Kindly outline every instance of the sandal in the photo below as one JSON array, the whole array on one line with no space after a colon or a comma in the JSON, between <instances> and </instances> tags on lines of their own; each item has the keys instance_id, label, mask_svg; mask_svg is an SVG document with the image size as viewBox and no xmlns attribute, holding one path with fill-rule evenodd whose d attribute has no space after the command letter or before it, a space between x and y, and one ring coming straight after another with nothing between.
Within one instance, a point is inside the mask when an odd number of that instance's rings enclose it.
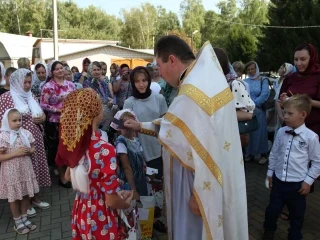
<instances>
[{"instance_id":1,"label":"sandal","mask_svg":"<svg viewBox=\"0 0 320 240\"><path fill-rule=\"evenodd\" d=\"M36 225L28 220L24 222L25 227L26 227L31 231L35 230L37 227Z\"/></svg>"},{"instance_id":2,"label":"sandal","mask_svg":"<svg viewBox=\"0 0 320 240\"><path fill-rule=\"evenodd\" d=\"M282 220L286 220L286 221L290 220L290 218L288 214L283 212L282 212L280 216L280 217Z\"/></svg>"},{"instance_id":3,"label":"sandal","mask_svg":"<svg viewBox=\"0 0 320 240\"><path fill-rule=\"evenodd\" d=\"M17 226L14 226L14 231L18 233L20 235L28 234L30 231L31 230L27 227L22 223Z\"/></svg>"}]
</instances>

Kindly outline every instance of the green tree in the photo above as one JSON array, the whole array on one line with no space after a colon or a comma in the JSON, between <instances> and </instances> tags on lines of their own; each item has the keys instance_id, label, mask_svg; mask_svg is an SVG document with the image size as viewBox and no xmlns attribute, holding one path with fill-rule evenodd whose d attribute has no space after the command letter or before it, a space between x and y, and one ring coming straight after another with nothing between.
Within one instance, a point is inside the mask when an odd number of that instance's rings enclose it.
<instances>
[{"instance_id":1,"label":"green tree","mask_svg":"<svg viewBox=\"0 0 320 240\"><path fill-rule=\"evenodd\" d=\"M201 28L204 24L205 10L201 0L185 0L181 3L180 8L180 9L182 16L182 23L184 32L191 38L193 39L194 46L198 47L197 48L201 46ZM200 31L200 32L197 33L193 35L193 34L196 30Z\"/></svg>"},{"instance_id":2,"label":"green tree","mask_svg":"<svg viewBox=\"0 0 320 240\"><path fill-rule=\"evenodd\" d=\"M142 4L140 8L132 8L128 10L124 9L122 11L123 18L124 20L124 24L120 35L121 35L122 44L125 46L129 46L133 48L152 48L154 43L154 39L156 34L157 28L157 10L153 5L146 3L147 4Z\"/></svg>"},{"instance_id":3,"label":"green tree","mask_svg":"<svg viewBox=\"0 0 320 240\"><path fill-rule=\"evenodd\" d=\"M266 71L277 70L285 62L293 63L294 48L300 43L306 41L312 43L319 49L320 45L320 41L319 28L263 28L263 35L260 39L258 58L262 69ZM269 24L266 26L297 26L316 25L320 25L320 2L317 0L271 0L268 11Z\"/></svg>"},{"instance_id":4,"label":"green tree","mask_svg":"<svg viewBox=\"0 0 320 240\"><path fill-rule=\"evenodd\" d=\"M173 30L180 30L180 22L177 15L171 11L167 12L166 9L160 6L158 6L157 9L157 28L156 33L155 40L160 39L158 38L164 35L165 35L169 34L167 33Z\"/></svg>"},{"instance_id":5,"label":"green tree","mask_svg":"<svg viewBox=\"0 0 320 240\"><path fill-rule=\"evenodd\" d=\"M209 40L216 47L224 48L228 53L230 61L242 60L244 62L255 59L258 51L258 38L263 35L260 29L261 28L248 26L243 24L250 24L259 25L264 24L267 20L266 16L267 10L267 2L263 0L242 0L238 6L236 0L226 0L218 2L217 6L220 10L220 14L210 11L206 12L204 19L204 23L201 31L202 35L202 42Z\"/></svg>"}]
</instances>

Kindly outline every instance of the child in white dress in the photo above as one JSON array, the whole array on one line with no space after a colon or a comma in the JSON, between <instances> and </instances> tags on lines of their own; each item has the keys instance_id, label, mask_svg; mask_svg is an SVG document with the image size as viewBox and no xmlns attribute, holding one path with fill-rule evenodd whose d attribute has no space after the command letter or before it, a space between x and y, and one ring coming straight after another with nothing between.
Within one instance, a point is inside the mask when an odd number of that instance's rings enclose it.
<instances>
[{"instance_id":1,"label":"child in white dress","mask_svg":"<svg viewBox=\"0 0 320 240\"><path fill-rule=\"evenodd\" d=\"M39 193L39 188L33 168L31 160L31 156L35 150L34 144L35 140L31 133L28 130L21 128L22 120L20 112L16 109L10 108L4 114L2 121L0 132L0 160L1 164L0 173L0 199L8 199L15 224L14 229L18 234L26 234L37 227L27 219L27 211L29 204L29 197L33 197L35 193Z\"/></svg>"}]
</instances>

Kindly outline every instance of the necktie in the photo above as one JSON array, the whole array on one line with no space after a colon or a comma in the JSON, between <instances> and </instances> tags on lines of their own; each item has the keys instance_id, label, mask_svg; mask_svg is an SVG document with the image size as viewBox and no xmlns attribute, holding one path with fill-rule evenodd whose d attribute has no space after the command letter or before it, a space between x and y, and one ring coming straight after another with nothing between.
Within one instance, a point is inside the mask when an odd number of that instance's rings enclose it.
<instances>
[{"instance_id":1,"label":"necktie","mask_svg":"<svg viewBox=\"0 0 320 240\"><path fill-rule=\"evenodd\" d=\"M294 137L300 135L298 134L293 130L286 130L285 133L292 135Z\"/></svg>"}]
</instances>

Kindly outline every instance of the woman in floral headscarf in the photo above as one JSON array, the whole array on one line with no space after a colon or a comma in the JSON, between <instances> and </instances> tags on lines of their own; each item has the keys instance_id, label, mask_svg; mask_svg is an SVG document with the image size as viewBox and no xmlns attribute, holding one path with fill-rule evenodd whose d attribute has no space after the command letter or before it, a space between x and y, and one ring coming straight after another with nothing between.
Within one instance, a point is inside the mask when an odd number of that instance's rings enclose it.
<instances>
[{"instance_id":1,"label":"woman in floral headscarf","mask_svg":"<svg viewBox=\"0 0 320 240\"><path fill-rule=\"evenodd\" d=\"M99 62L95 61L89 65L87 73L87 79L84 81L83 86L85 88L89 88L89 87L95 90L99 95L102 101L104 112L103 120L102 121L100 126L104 131L108 129L113 116L111 110L111 109L113 105L113 96L111 83L107 83L103 80L101 80L101 66Z\"/></svg>"},{"instance_id":2,"label":"woman in floral headscarf","mask_svg":"<svg viewBox=\"0 0 320 240\"><path fill-rule=\"evenodd\" d=\"M8 108L16 108L22 115L22 127L31 132L35 139L35 152L31 158L35 174L40 187L44 187L51 186L51 181L46 156L44 146L43 136L39 126L45 121L46 117L39 104L36 99L32 96L31 89L31 71L24 69L19 69L11 74L10 81L10 91L1 95L0 98L1 105L0 106L0 120L2 120L3 115ZM41 201L39 195L36 194L33 203L36 206L43 209L49 208L50 204ZM27 211L29 217L36 215L35 209L31 208Z\"/></svg>"},{"instance_id":3,"label":"woman in floral headscarf","mask_svg":"<svg viewBox=\"0 0 320 240\"><path fill-rule=\"evenodd\" d=\"M35 95L36 98L40 98L42 88L45 83L45 81L47 78L48 77L47 66L45 63L40 62L35 65L33 73L32 84L31 92Z\"/></svg>"},{"instance_id":4,"label":"woman in floral headscarf","mask_svg":"<svg viewBox=\"0 0 320 240\"><path fill-rule=\"evenodd\" d=\"M71 177L72 185L77 192L72 214L72 239L76 240L87 239L106 239L123 240L119 237L118 216L117 209L126 209L130 207L130 203L133 195L132 191L124 193L120 191L119 184L117 180L117 164L115 148L103 140L98 128L103 116L102 105L97 93L93 90L87 88L74 91L67 96L63 105L60 123L60 141L56 161L59 166L68 165L67 178Z\"/></svg>"}]
</instances>

